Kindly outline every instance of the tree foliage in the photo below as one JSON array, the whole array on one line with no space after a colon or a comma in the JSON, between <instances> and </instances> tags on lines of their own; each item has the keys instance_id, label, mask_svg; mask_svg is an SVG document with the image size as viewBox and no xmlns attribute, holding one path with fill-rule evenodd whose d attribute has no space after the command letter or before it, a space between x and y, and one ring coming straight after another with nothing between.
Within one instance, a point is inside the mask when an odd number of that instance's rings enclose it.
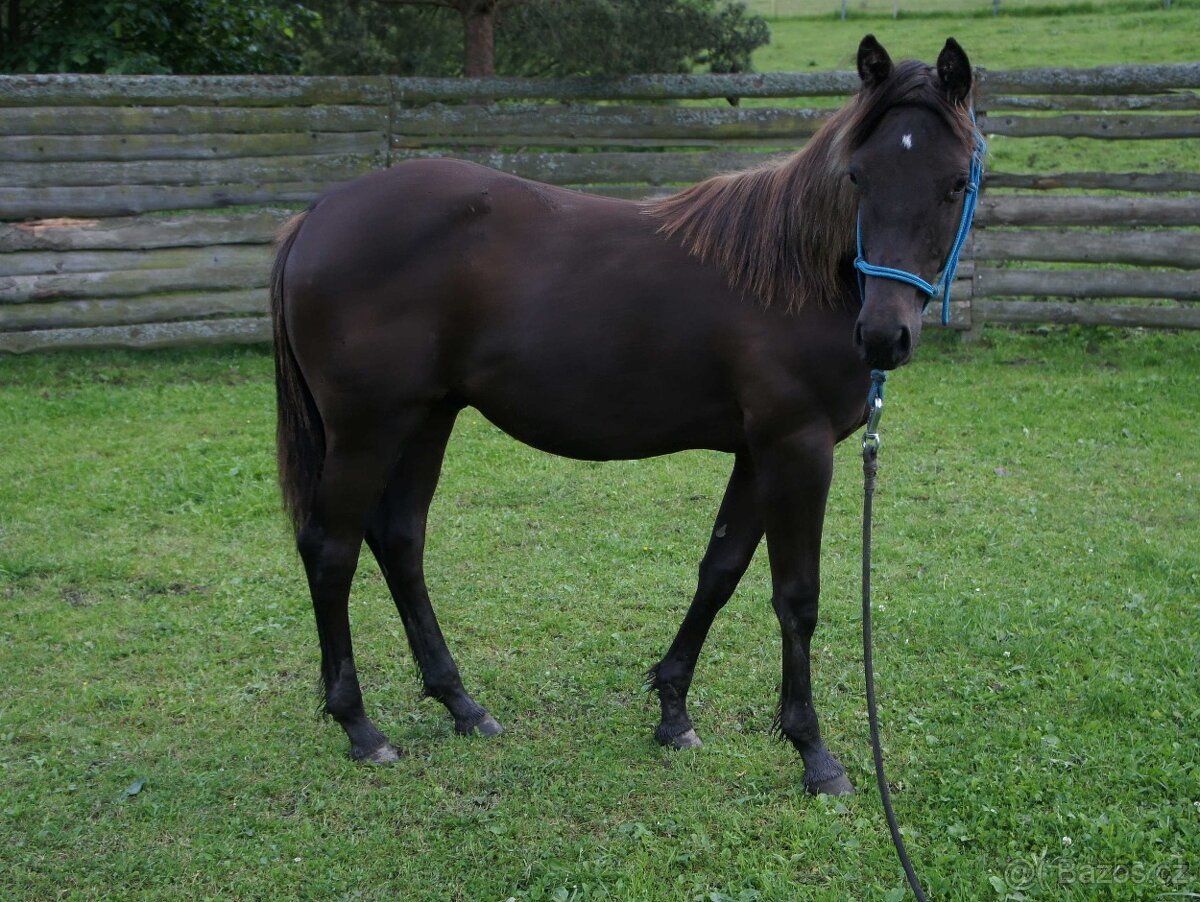
<instances>
[{"instance_id":1,"label":"tree foliage","mask_svg":"<svg viewBox=\"0 0 1200 902\"><path fill-rule=\"evenodd\" d=\"M295 69L299 61L296 44L291 39L297 25L312 18L312 13L298 3L280 3L275 0L8 0L0 6L0 71L25 72L176 73L182 74L287 72Z\"/></svg>"},{"instance_id":2,"label":"tree foliage","mask_svg":"<svg viewBox=\"0 0 1200 902\"><path fill-rule=\"evenodd\" d=\"M399 6L379 0L309 0L308 5L317 15L297 32L301 55L300 70L309 74L462 75L463 38L461 25L443 11L430 6Z\"/></svg>"},{"instance_id":3,"label":"tree foliage","mask_svg":"<svg viewBox=\"0 0 1200 902\"><path fill-rule=\"evenodd\" d=\"M261 73L463 75L468 16L486 15L495 40L489 65L503 75L548 76L690 71L701 66L717 72L748 70L752 51L770 39L767 23L734 0L367 0L0 0L0 72Z\"/></svg>"},{"instance_id":4,"label":"tree foliage","mask_svg":"<svg viewBox=\"0 0 1200 902\"><path fill-rule=\"evenodd\" d=\"M500 18L497 43L497 70L511 75L618 75L645 72L688 72L701 65L715 72L748 71L752 51L770 41L770 31L764 18L748 12L743 4L711 0L575 0L571 2L536 2L510 9Z\"/></svg>"},{"instance_id":5,"label":"tree foliage","mask_svg":"<svg viewBox=\"0 0 1200 902\"><path fill-rule=\"evenodd\" d=\"M638 72L685 72L702 66L717 72L748 71L751 53L771 39L765 19L747 11L742 3L725 0L532 0L524 3L499 6L495 11L495 73L518 76L617 75ZM305 69L310 72L337 74L463 75L464 71L464 30L462 16L433 5L405 0L310 0L309 6L320 14L320 24L303 31Z\"/></svg>"}]
</instances>

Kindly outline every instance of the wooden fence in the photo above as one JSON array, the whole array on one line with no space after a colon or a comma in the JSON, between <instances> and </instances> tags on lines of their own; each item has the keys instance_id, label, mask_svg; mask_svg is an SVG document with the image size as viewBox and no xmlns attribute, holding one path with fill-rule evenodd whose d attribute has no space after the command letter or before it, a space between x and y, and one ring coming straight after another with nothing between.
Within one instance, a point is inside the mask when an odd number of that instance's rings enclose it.
<instances>
[{"instance_id":1,"label":"wooden fence","mask_svg":"<svg viewBox=\"0 0 1200 902\"><path fill-rule=\"evenodd\" d=\"M858 85L852 72L737 76L646 76L615 80L461 80L372 78L35 76L0 76L0 351L267 340L266 293L271 237L283 217L333 184L401 159L453 154L541 180L628 198L661 192L798 147ZM952 326L966 330L986 321L1108 323L1165 327L1200 327L1200 181L1200 172L1145 169L1065 172L1054 166L1018 167L992 164L975 234L960 270ZM1200 64L982 73L979 124L1010 161L1023 139L1051 137L1108 142L1160 140L1200 158Z\"/></svg>"}]
</instances>

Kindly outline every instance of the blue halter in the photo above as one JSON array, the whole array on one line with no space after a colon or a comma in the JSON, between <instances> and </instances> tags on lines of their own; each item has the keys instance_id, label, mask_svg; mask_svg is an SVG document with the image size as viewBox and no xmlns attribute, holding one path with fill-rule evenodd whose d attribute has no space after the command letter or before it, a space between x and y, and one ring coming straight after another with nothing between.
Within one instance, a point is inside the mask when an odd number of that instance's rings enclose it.
<instances>
[{"instance_id":1,"label":"blue halter","mask_svg":"<svg viewBox=\"0 0 1200 902\"><path fill-rule=\"evenodd\" d=\"M861 302L865 303L865 278L869 276L892 279L915 287L927 296L926 307L930 299L942 294L942 325L949 325L951 288L962 249L969 234L977 204L987 144L981 133L977 129L974 134L975 146L972 156L968 181L966 186L962 216L954 242L946 261L935 282L931 284L915 274L895 268L869 264L863 256L861 217L861 208L858 215L857 234L857 254L854 265L858 275ZM975 119L973 110L971 116L973 124Z\"/></svg>"}]
</instances>

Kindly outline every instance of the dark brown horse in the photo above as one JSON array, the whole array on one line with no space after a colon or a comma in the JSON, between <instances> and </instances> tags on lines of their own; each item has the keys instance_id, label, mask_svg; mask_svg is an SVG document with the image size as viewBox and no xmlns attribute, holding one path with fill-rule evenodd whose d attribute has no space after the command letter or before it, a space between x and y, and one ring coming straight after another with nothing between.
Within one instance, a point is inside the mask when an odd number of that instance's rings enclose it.
<instances>
[{"instance_id":1,"label":"dark brown horse","mask_svg":"<svg viewBox=\"0 0 1200 902\"><path fill-rule=\"evenodd\" d=\"M776 164L710 179L665 200L639 203L584 195L453 160L408 162L365 177L325 195L283 229L272 281L281 480L315 607L326 709L347 731L355 760L393 761L397 753L365 713L352 652L347 597L364 537L387 579L428 693L446 704L460 733L498 734L501 725L466 692L430 604L423 573L426 517L456 414L468 404L518 440L551 453L589 460L642 458L687 449L714 449L734 455L733 470L699 573L695 598L668 652L650 673L662 705L657 740L681 748L700 745L685 706L693 669L713 618L734 591L765 531L782 642L783 675L778 727L804 757L806 787L813 792L848 792L853 787L820 736L810 688L810 641L817 622L820 542L834 447L864 422L870 368L893 368L909 361L919 333L924 296L908 285L870 277L861 299L854 270L856 216L860 215L867 258L933 279L951 247L972 151L970 63L955 41L947 41L935 68L909 61L894 67L885 50L869 35L857 51L862 90L800 152Z\"/></svg>"}]
</instances>

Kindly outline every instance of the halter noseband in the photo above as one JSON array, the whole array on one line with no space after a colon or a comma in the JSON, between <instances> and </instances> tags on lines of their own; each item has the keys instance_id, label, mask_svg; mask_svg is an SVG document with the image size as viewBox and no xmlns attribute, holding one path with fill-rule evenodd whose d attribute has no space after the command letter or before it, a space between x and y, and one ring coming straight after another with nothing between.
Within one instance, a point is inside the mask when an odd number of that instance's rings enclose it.
<instances>
[{"instance_id":1,"label":"halter noseband","mask_svg":"<svg viewBox=\"0 0 1200 902\"><path fill-rule=\"evenodd\" d=\"M962 215L954 242L944 265L935 282L931 284L917 275L900 269L870 264L863 255L861 219L861 207L858 214L857 231L857 255L853 264L858 274L861 303L865 303L865 280L867 276L886 278L905 283L917 288L927 296L926 307L931 299L942 294L942 325L949 325L951 288L961 252L971 228L978 199L987 144L981 133L975 128L974 135L975 145L972 156ZM973 109L970 117L974 126L975 118Z\"/></svg>"}]
</instances>

